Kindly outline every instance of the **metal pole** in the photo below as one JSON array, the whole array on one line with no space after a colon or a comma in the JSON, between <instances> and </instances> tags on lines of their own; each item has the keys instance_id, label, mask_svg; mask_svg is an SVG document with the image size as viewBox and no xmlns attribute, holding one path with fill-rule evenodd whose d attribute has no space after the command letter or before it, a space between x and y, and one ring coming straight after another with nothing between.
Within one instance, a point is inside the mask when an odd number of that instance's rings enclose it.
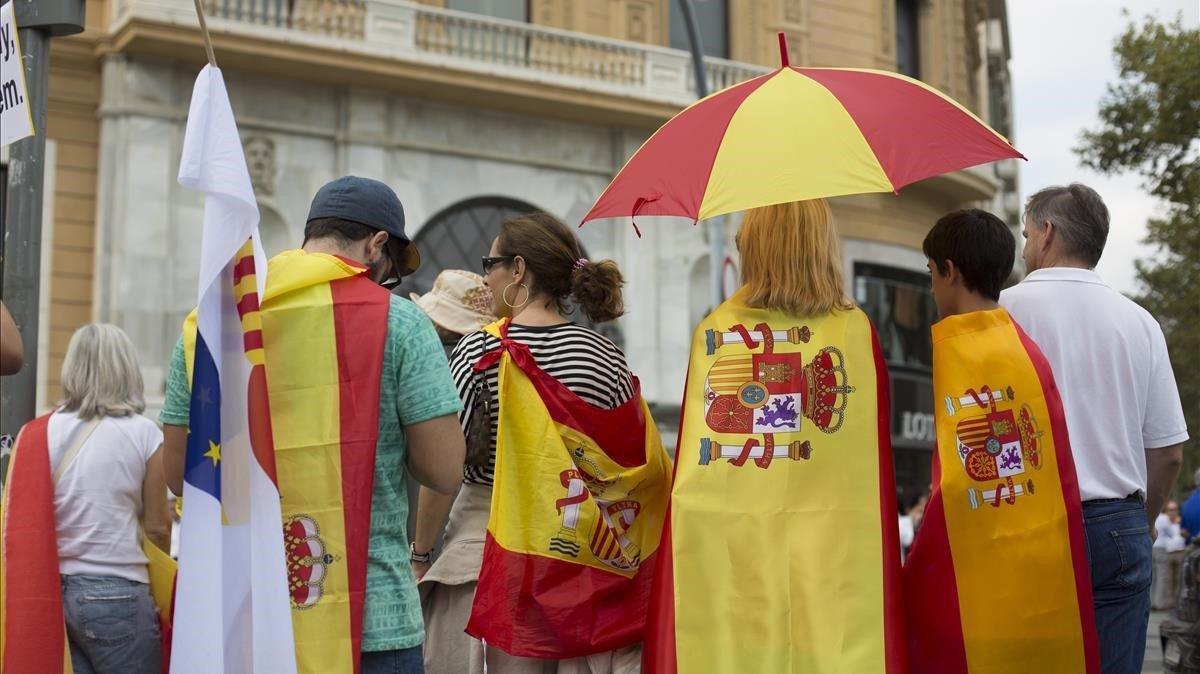
<instances>
[{"instance_id":1,"label":"metal pole","mask_svg":"<svg viewBox=\"0 0 1200 674\"><path fill-rule=\"evenodd\" d=\"M9 0L12 4L22 52L27 92L35 134L10 145L4 228L3 299L19 329L25 353L23 368L18 374L0 379L0 434L16 434L22 425L32 419L36 411L36 393L43 189L44 175L50 38L83 32L85 16L85 0Z\"/></svg>"},{"instance_id":2,"label":"metal pole","mask_svg":"<svg viewBox=\"0 0 1200 674\"><path fill-rule=\"evenodd\" d=\"M49 46L50 32L39 28L22 28L18 18L18 33L24 60L25 75L35 134L12 144L10 148L5 220L5 237L3 275L4 301L19 329L24 349L24 365L19 373L0 379L0 433L15 435L22 425L35 417L36 392L42 217Z\"/></svg>"},{"instance_id":3,"label":"metal pole","mask_svg":"<svg viewBox=\"0 0 1200 674\"><path fill-rule=\"evenodd\" d=\"M722 280L724 263L724 217L715 217L707 220L710 262L710 288L713 309L724 301L723 284ZM687 30L690 44L695 82L698 98L704 98L709 94L704 64L701 39L691 0L678 0Z\"/></svg>"}]
</instances>

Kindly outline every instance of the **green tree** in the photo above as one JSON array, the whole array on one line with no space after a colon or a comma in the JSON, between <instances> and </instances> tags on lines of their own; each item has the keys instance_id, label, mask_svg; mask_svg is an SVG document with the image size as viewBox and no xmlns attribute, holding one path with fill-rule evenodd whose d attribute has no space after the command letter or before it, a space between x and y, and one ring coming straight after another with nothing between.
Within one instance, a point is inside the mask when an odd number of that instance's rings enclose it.
<instances>
[{"instance_id":1,"label":"green tree","mask_svg":"<svg viewBox=\"0 0 1200 674\"><path fill-rule=\"evenodd\" d=\"M1193 473L1200 465L1200 364L1200 30L1184 29L1179 19L1166 24L1147 17L1141 24L1131 23L1117 40L1114 49L1120 80L1110 85L1100 107L1100 128L1083 132L1077 151L1084 165L1108 175L1132 173L1142 176L1144 188L1162 201L1161 212L1149 221L1146 243L1156 248L1153 256L1135 263L1142 293L1135 299L1160 321L1166 337L1192 439L1184 446L1184 466L1176 490L1179 494L1192 489Z\"/></svg>"}]
</instances>

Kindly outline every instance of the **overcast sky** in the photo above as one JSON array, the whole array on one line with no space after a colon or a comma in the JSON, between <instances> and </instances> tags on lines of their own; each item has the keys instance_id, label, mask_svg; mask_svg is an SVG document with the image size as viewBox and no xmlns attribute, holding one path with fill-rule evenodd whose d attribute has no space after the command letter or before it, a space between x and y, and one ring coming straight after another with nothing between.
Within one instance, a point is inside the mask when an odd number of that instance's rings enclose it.
<instances>
[{"instance_id":1,"label":"overcast sky","mask_svg":"<svg viewBox=\"0 0 1200 674\"><path fill-rule=\"evenodd\" d=\"M1012 54L1011 67L1014 84L1015 144L1030 160L1021 164L1021 198L1047 185L1081 181L1097 189L1109 207L1112 221L1110 237L1097 271L1114 287L1125 292L1137 291L1133 260L1153 255L1153 250L1140 243L1145 235L1145 222L1156 210L1156 202L1146 194L1137 175L1106 178L1081 167L1073 150L1082 129L1098 126L1098 106L1108 84L1117 78L1112 51L1113 43L1129 21L1151 14L1167 20L1181 14L1186 27L1200 26L1200 0L1008 0ZM1121 15L1126 8L1130 17Z\"/></svg>"}]
</instances>

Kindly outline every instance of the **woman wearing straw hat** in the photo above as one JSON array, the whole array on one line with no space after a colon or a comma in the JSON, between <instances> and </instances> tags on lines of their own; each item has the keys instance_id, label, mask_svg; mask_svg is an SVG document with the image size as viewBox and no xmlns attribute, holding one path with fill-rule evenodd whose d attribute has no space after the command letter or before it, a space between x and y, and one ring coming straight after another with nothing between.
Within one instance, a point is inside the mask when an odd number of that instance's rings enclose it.
<instances>
[{"instance_id":1,"label":"woman wearing straw hat","mask_svg":"<svg viewBox=\"0 0 1200 674\"><path fill-rule=\"evenodd\" d=\"M443 271L436 277L432 290L424 295L410 292L410 298L428 315L447 350L447 358L453 348L463 336L474 332L497 319L493 314L493 296L482 277L470 271L452 269Z\"/></svg>"}]
</instances>

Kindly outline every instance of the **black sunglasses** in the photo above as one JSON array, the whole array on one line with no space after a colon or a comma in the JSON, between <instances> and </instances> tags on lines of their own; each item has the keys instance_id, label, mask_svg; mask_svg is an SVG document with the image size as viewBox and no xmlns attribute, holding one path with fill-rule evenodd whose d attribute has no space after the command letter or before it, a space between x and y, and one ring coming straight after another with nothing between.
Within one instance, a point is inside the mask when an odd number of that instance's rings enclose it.
<instances>
[{"instance_id":1,"label":"black sunglasses","mask_svg":"<svg viewBox=\"0 0 1200 674\"><path fill-rule=\"evenodd\" d=\"M514 255L502 255L500 256L483 256L481 260L483 272L485 275L489 273L492 268L497 264L505 262L511 262L515 260L516 256Z\"/></svg>"}]
</instances>

